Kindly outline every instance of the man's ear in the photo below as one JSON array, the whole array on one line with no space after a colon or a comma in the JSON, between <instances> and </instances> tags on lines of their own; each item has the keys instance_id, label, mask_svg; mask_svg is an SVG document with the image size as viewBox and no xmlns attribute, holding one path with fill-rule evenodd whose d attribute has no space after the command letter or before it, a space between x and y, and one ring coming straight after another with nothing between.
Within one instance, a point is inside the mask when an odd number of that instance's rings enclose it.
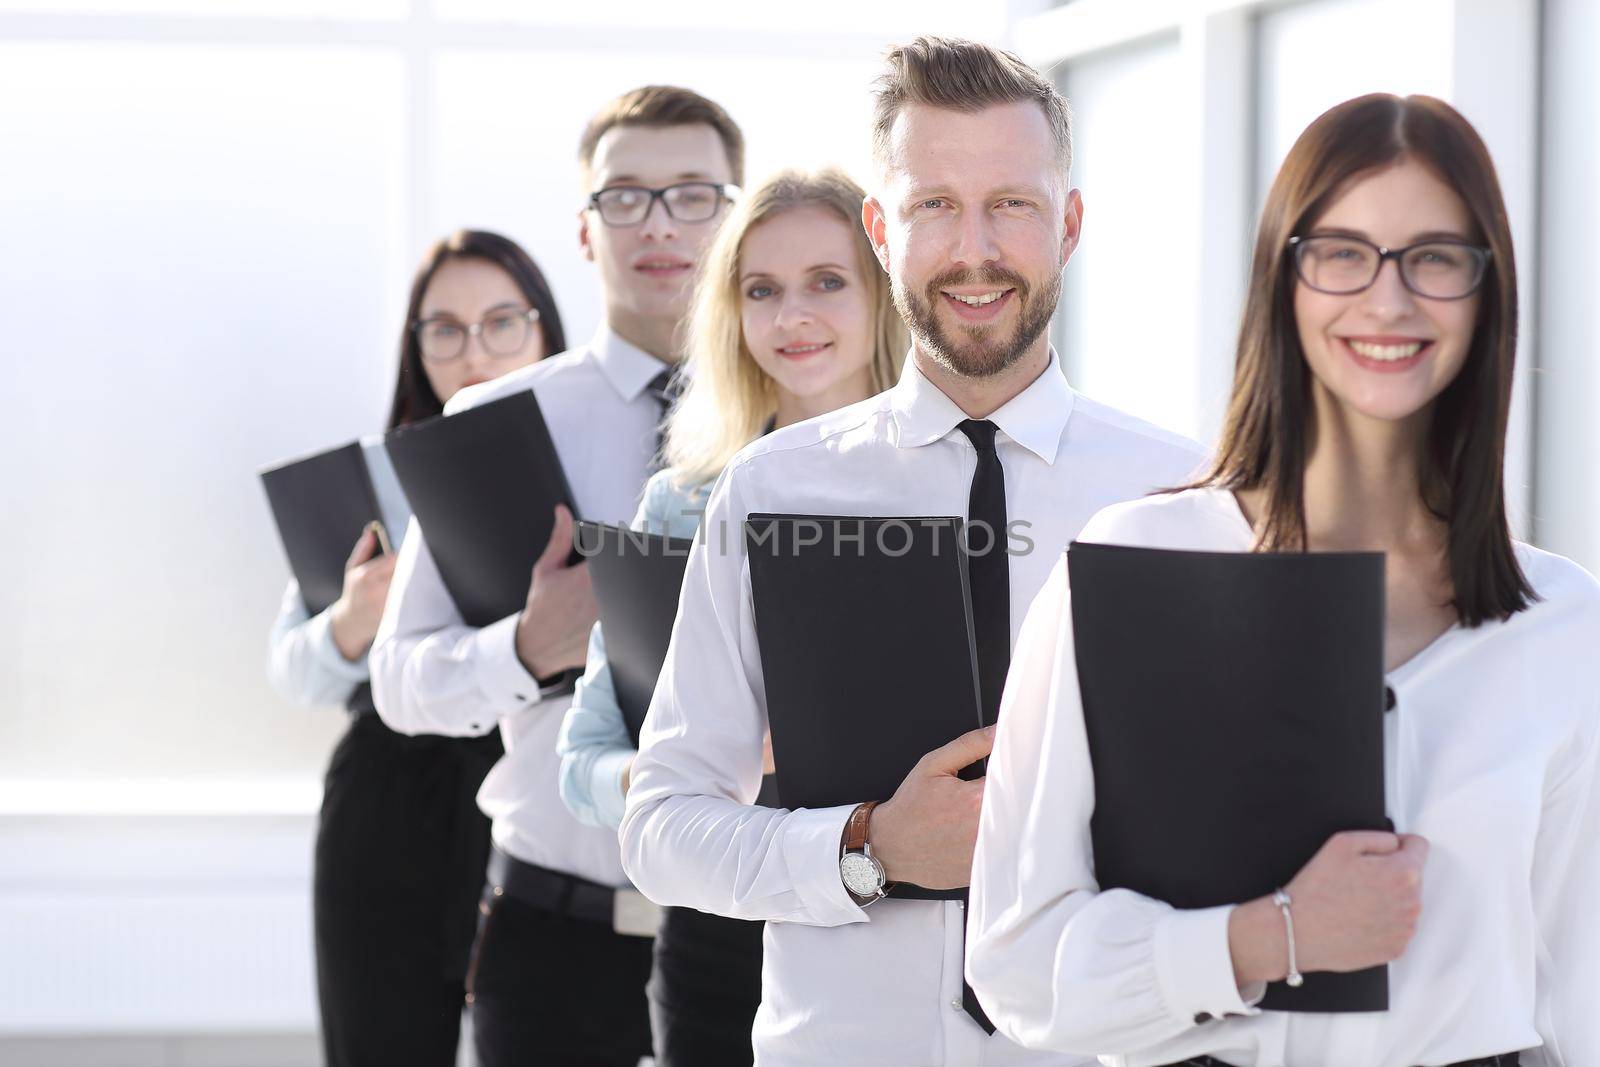
<instances>
[{"instance_id":1,"label":"man's ear","mask_svg":"<svg viewBox=\"0 0 1600 1067\"><path fill-rule=\"evenodd\" d=\"M593 263L595 258L589 226L589 213L587 208L580 208L577 214L578 228L578 242L580 253L583 259Z\"/></svg>"},{"instance_id":2,"label":"man's ear","mask_svg":"<svg viewBox=\"0 0 1600 1067\"><path fill-rule=\"evenodd\" d=\"M1063 219L1063 237L1061 263L1063 268L1079 244L1083 217L1083 203L1079 189L1070 189L1066 199L1066 208Z\"/></svg>"},{"instance_id":3,"label":"man's ear","mask_svg":"<svg viewBox=\"0 0 1600 1067\"><path fill-rule=\"evenodd\" d=\"M887 223L884 211L876 197L869 196L864 199L862 209L862 224L882 269L888 272L890 268L889 250L886 237Z\"/></svg>"}]
</instances>

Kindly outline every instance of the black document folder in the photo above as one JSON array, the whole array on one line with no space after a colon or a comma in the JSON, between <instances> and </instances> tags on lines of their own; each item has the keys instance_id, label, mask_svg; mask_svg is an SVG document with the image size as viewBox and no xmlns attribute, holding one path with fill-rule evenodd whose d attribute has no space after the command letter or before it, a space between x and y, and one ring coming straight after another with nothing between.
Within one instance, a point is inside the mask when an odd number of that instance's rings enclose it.
<instances>
[{"instance_id":1,"label":"black document folder","mask_svg":"<svg viewBox=\"0 0 1600 1067\"><path fill-rule=\"evenodd\" d=\"M1095 780L1095 811L1090 824L1097 881L1102 889L1127 888L1186 910L1243 902L1287 884L1334 832L1386 829L1383 759L1384 570L1382 554L1185 552L1074 543L1068 553L1072 617L1083 710ZM1261 1006L1267 1010L1364 1013L1388 1008L1386 967L1355 972L1309 974L1300 988L1272 984Z\"/></svg>"},{"instance_id":2,"label":"black document folder","mask_svg":"<svg viewBox=\"0 0 1600 1067\"><path fill-rule=\"evenodd\" d=\"M360 442L353 443L261 470L260 475L291 569L309 614L315 616L334 603L342 593L345 563L366 525L382 517Z\"/></svg>"},{"instance_id":3,"label":"black document folder","mask_svg":"<svg viewBox=\"0 0 1600 1067\"><path fill-rule=\"evenodd\" d=\"M584 522L578 528L578 550L587 560L598 607L608 662L616 695L633 745L638 746L640 733L670 642L686 565L692 540L639 532L609 524Z\"/></svg>"},{"instance_id":4,"label":"black document folder","mask_svg":"<svg viewBox=\"0 0 1600 1067\"><path fill-rule=\"evenodd\" d=\"M533 392L522 391L481 406L397 429L386 438L386 448L446 587L468 625L484 626L521 611L526 600L533 566L546 546L553 526L555 504L564 504L576 514L573 496Z\"/></svg>"},{"instance_id":5,"label":"black document folder","mask_svg":"<svg viewBox=\"0 0 1600 1067\"><path fill-rule=\"evenodd\" d=\"M959 518L874 518L752 514L746 521L746 543L779 796L785 806L814 808L889 799L921 756L982 725L970 601ZM937 891L901 884L890 895L923 899L955 899L965 890Z\"/></svg>"}]
</instances>

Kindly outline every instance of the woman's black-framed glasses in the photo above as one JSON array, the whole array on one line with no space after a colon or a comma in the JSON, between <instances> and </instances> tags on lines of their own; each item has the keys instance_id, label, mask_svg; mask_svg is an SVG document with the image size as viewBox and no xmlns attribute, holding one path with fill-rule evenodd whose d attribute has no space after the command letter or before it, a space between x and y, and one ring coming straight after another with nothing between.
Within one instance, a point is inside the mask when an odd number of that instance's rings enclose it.
<instances>
[{"instance_id":1,"label":"woman's black-framed glasses","mask_svg":"<svg viewBox=\"0 0 1600 1067\"><path fill-rule=\"evenodd\" d=\"M477 335L485 352L494 357L509 358L520 354L525 347L534 324L540 317L538 309L493 311L480 322L467 324L450 317L433 317L413 322L412 329L417 333L421 357L428 362L442 363L457 359L464 353L469 336Z\"/></svg>"},{"instance_id":2,"label":"woman's black-framed glasses","mask_svg":"<svg viewBox=\"0 0 1600 1067\"><path fill-rule=\"evenodd\" d=\"M592 194L588 205L597 211L607 225L615 227L637 226L646 219L656 200L661 201L670 218L678 222L696 223L709 221L715 217L724 203L731 202L739 192L738 187L725 183L699 182L681 182L661 188L624 185L608 187Z\"/></svg>"},{"instance_id":3,"label":"woman's black-framed glasses","mask_svg":"<svg viewBox=\"0 0 1600 1067\"><path fill-rule=\"evenodd\" d=\"M1373 285L1386 260L1395 260L1403 286L1418 296L1440 300L1462 299L1474 293L1483 282L1491 250L1463 241L1442 239L1423 242L1392 250L1358 237L1341 235L1292 236L1288 241L1300 280L1314 290L1333 295L1357 294Z\"/></svg>"}]
</instances>

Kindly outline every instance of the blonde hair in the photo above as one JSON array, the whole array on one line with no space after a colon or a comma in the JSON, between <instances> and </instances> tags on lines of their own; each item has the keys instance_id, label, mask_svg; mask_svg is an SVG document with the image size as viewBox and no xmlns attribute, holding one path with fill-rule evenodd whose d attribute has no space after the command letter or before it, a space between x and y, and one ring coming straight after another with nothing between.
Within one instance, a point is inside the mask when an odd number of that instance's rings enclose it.
<instances>
[{"instance_id":1,"label":"blonde hair","mask_svg":"<svg viewBox=\"0 0 1600 1067\"><path fill-rule=\"evenodd\" d=\"M758 436L777 411L777 385L757 364L744 338L741 313L740 260L744 240L752 228L784 212L812 205L833 211L854 234L863 286L874 313L873 352L869 363L872 392L883 391L896 381L908 346L907 332L891 302L888 283L859 219L865 191L839 169L825 168L810 172L785 170L773 175L740 199L720 228L701 264L688 323L686 367L689 384L668 420L664 458L679 485L692 486L713 479L740 449Z\"/></svg>"},{"instance_id":2,"label":"blonde hair","mask_svg":"<svg viewBox=\"0 0 1600 1067\"><path fill-rule=\"evenodd\" d=\"M901 109L910 102L947 110L974 113L990 106L1031 101L1040 107L1048 123L1063 173L1070 172L1072 157L1071 108L1050 81L1016 55L976 41L922 35L909 43L892 48L886 55L887 70L876 79L873 136L873 152L880 167L887 158L892 128Z\"/></svg>"}]
</instances>

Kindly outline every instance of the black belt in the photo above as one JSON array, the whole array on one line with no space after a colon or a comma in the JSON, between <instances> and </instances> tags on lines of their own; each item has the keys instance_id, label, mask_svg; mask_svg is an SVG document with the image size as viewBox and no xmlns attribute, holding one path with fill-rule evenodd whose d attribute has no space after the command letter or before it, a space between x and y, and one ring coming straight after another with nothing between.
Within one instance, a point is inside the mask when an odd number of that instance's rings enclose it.
<instances>
[{"instance_id":1,"label":"black belt","mask_svg":"<svg viewBox=\"0 0 1600 1067\"><path fill-rule=\"evenodd\" d=\"M487 867L488 891L494 895L508 895L539 910L612 926L615 912L615 889L567 874L520 861L497 848L492 848Z\"/></svg>"},{"instance_id":2,"label":"black belt","mask_svg":"<svg viewBox=\"0 0 1600 1067\"><path fill-rule=\"evenodd\" d=\"M1513 1052L1489 1057L1470 1060L1451 1065L1448 1067L1519 1067L1519 1052ZM1233 1067L1225 1062L1209 1056L1201 1056L1170 1065L1170 1067Z\"/></svg>"}]
</instances>

